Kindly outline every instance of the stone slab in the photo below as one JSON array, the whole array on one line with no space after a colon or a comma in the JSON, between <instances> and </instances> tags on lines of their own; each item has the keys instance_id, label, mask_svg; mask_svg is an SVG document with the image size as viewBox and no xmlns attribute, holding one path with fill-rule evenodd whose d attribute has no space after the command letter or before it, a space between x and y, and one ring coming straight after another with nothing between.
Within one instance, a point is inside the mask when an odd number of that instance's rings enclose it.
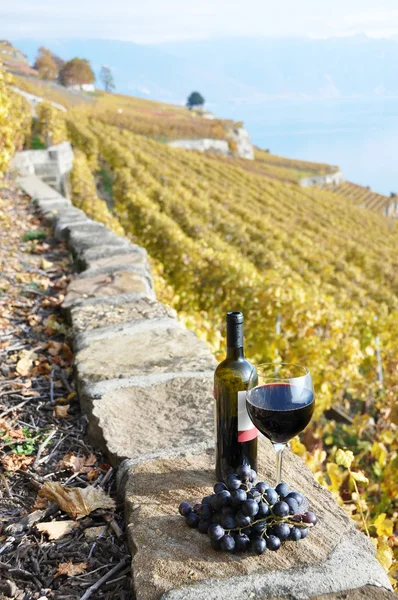
<instances>
[{"instance_id":1,"label":"stone slab","mask_svg":"<svg viewBox=\"0 0 398 600\"><path fill-rule=\"evenodd\" d=\"M96 260L86 261L86 269L90 271L101 269L119 268L125 266L138 265L142 265L149 269L149 265L147 257L145 253L132 251L121 254L102 257Z\"/></svg>"},{"instance_id":2,"label":"stone slab","mask_svg":"<svg viewBox=\"0 0 398 600\"><path fill-rule=\"evenodd\" d=\"M71 319L73 331L75 335L100 328L138 321L165 318L176 318L176 312L172 309L157 301L149 298L138 299L133 302L114 302L114 299L106 303L94 304L72 308L71 313Z\"/></svg>"},{"instance_id":3,"label":"stone slab","mask_svg":"<svg viewBox=\"0 0 398 600\"><path fill-rule=\"evenodd\" d=\"M126 380L108 381L87 387L80 395L82 410L87 413L89 422L88 433L92 442L106 453L112 463L116 465L126 458L134 458L144 455L150 455L165 451L169 453L188 445L203 444L210 443L213 436L213 370L202 373L158 374L145 377L140 376Z\"/></svg>"},{"instance_id":4,"label":"stone slab","mask_svg":"<svg viewBox=\"0 0 398 600\"><path fill-rule=\"evenodd\" d=\"M92 234L87 232L71 231L68 240L68 245L76 255L81 252L90 248L99 247L104 245L116 247L129 247L130 245L129 241L125 238L123 238L106 229L102 235L100 236L94 233Z\"/></svg>"},{"instance_id":5,"label":"stone slab","mask_svg":"<svg viewBox=\"0 0 398 600\"><path fill-rule=\"evenodd\" d=\"M120 331L118 326L105 331L99 329L87 334L80 334L76 342L77 347L85 347L75 355L75 367L79 385L90 382L127 377L138 375L170 372L189 371L201 372L214 369L216 365L215 360L206 344L197 338L194 333L183 328L179 322L173 319L164 319L160 320L149 320L127 326Z\"/></svg>"},{"instance_id":6,"label":"stone slab","mask_svg":"<svg viewBox=\"0 0 398 600\"><path fill-rule=\"evenodd\" d=\"M58 219L55 229L55 238L59 240L68 240L71 231L78 231L80 232L100 235L107 230L104 225L92 220L85 216L77 216L72 218L67 215Z\"/></svg>"},{"instance_id":7,"label":"stone slab","mask_svg":"<svg viewBox=\"0 0 398 600\"><path fill-rule=\"evenodd\" d=\"M23 189L23 191L33 199L57 199L66 200L62 195L45 183L38 177L35 175L27 175L29 176L18 177L17 180L18 185Z\"/></svg>"},{"instance_id":8,"label":"stone slab","mask_svg":"<svg viewBox=\"0 0 398 600\"><path fill-rule=\"evenodd\" d=\"M75 305L79 304L81 300L100 297L103 298L125 293L139 293L153 297L153 292L146 278L139 274L128 271L120 271L113 273L96 275L91 277L81 278L76 278L69 284L67 294L62 305L63 310L68 309Z\"/></svg>"},{"instance_id":9,"label":"stone slab","mask_svg":"<svg viewBox=\"0 0 398 600\"><path fill-rule=\"evenodd\" d=\"M92 261L95 261L104 258L108 258L114 256L132 253L132 252L147 256L146 250L142 247L131 243L123 247L117 247L105 244L98 247L89 248L82 251L80 257L81 261L84 262L84 268L88 268L88 264Z\"/></svg>"},{"instance_id":10,"label":"stone slab","mask_svg":"<svg viewBox=\"0 0 398 600\"><path fill-rule=\"evenodd\" d=\"M396 595L392 592L388 591L384 588L380 588L368 585L363 587L333 594L324 594L311 597L311 600L392 600L396 599Z\"/></svg>"},{"instance_id":11,"label":"stone slab","mask_svg":"<svg viewBox=\"0 0 398 600\"><path fill-rule=\"evenodd\" d=\"M292 600L305 600L315 596L373 585L391 589L386 573L376 559L374 547L366 537L355 529L355 525L335 503L330 493L317 484L300 458L287 451L284 460L284 478L292 488L302 491L320 520L305 540L298 542L286 542L278 552L267 551L262 556L219 553L211 548L207 536L188 528L176 509L183 499L195 503L210 492L215 482L214 465L214 453L212 449L199 455L184 454L178 457L131 461L120 489L124 496L130 546L133 556L132 562L134 589L137 600L242 600L248 598L288 598ZM275 474L275 457L270 443L262 439L259 445L259 473L262 480L273 482Z\"/></svg>"}]
</instances>

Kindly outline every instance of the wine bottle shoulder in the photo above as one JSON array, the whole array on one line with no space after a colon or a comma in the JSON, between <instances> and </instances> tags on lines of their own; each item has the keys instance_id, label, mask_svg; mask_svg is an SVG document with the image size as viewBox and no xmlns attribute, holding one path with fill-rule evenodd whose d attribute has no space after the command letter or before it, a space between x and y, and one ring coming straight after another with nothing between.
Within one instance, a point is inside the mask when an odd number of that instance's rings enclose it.
<instances>
[{"instance_id":1,"label":"wine bottle shoulder","mask_svg":"<svg viewBox=\"0 0 398 600\"><path fill-rule=\"evenodd\" d=\"M227 358L218 365L215 372L215 380L227 382L231 380L241 379L243 383L247 383L253 369L253 365L246 359L242 358L235 360Z\"/></svg>"}]
</instances>

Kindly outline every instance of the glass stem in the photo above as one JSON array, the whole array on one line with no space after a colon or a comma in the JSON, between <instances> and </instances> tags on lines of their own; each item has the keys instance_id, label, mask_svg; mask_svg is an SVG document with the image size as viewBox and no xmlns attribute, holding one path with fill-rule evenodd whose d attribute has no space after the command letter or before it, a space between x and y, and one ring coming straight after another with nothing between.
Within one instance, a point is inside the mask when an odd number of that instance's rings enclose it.
<instances>
[{"instance_id":1,"label":"glass stem","mask_svg":"<svg viewBox=\"0 0 398 600\"><path fill-rule=\"evenodd\" d=\"M286 447L286 443L273 443L273 447L276 455L276 468L277 472L276 477L276 485L277 485L282 482L282 459L283 451Z\"/></svg>"}]
</instances>

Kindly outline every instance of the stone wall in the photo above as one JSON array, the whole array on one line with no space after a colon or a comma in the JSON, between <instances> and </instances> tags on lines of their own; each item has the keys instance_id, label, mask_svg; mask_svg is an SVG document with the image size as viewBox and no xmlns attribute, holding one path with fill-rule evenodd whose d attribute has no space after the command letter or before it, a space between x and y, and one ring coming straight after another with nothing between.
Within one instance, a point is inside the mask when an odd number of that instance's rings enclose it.
<instances>
[{"instance_id":1,"label":"stone wall","mask_svg":"<svg viewBox=\"0 0 398 600\"><path fill-rule=\"evenodd\" d=\"M213 152L228 156L233 156L228 141L216 139L203 138L190 140L185 139L181 140L175 140L168 143L170 146L182 148L188 150L194 150L202 152ZM244 159L254 160L254 151L248 132L242 127L237 127L228 132L228 138L233 141L236 147L236 151L234 155Z\"/></svg>"},{"instance_id":2,"label":"stone wall","mask_svg":"<svg viewBox=\"0 0 398 600\"><path fill-rule=\"evenodd\" d=\"M319 518L319 523L306 539L298 543L286 543L279 552L268 552L261 557L227 555L211 550L207 537L187 528L176 507L183 500L197 501L209 493L214 482L213 401L213 375L215 361L207 346L180 324L174 311L156 300L152 278L145 250L90 219L65 198L34 176L20 177L19 184L36 204L44 220L52 224L57 238L65 241L74 257L79 273L70 284L63 306L74 340L76 384L82 408L87 415L91 441L106 452L112 464L118 467L118 489L126 509L135 598L139 600L239 600L271 598L349 600L394 598L386 574L376 559L373 545L335 503L330 493L317 484L299 457L286 452L285 479L306 495ZM274 458L270 443L260 443L259 471L264 480L274 481Z\"/></svg>"},{"instance_id":3,"label":"stone wall","mask_svg":"<svg viewBox=\"0 0 398 600\"><path fill-rule=\"evenodd\" d=\"M68 176L73 166L73 152L70 142L63 142L57 145L54 145L42 150L27 150L16 153L11 162L10 168L23 176L36 175L46 183L62 194L69 196L69 180Z\"/></svg>"},{"instance_id":4,"label":"stone wall","mask_svg":"<svg viewBox=\"0 0 398 600\"><path fill-rule=\"evenodd\" d=\"M302 187L309 187L317 185L322 185L331 184L338 185L344 182L345 180L343 173L341 171L337 171L337 172L324 175L314 176L304 178L299 181L299 185Z\"/></svg>"}]
</instances>

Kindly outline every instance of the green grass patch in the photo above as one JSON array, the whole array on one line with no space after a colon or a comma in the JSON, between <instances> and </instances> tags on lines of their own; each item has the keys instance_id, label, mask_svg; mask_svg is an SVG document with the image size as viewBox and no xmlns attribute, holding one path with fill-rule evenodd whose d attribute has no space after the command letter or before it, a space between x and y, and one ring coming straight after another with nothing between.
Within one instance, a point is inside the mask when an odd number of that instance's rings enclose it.
<instances>
[{"instance_id":1,"label":"green grass patch","mask_svg":"<svg viewBox=\"0 0 398 600\"><path fill-rule=\"evenodd\" d=\"M37 230L35 231L30 231L25 233L22 238L22 241L26 242L28 241L45 239L47 237L47 233L41 230Z\"/></svg>"}]
</instances>

